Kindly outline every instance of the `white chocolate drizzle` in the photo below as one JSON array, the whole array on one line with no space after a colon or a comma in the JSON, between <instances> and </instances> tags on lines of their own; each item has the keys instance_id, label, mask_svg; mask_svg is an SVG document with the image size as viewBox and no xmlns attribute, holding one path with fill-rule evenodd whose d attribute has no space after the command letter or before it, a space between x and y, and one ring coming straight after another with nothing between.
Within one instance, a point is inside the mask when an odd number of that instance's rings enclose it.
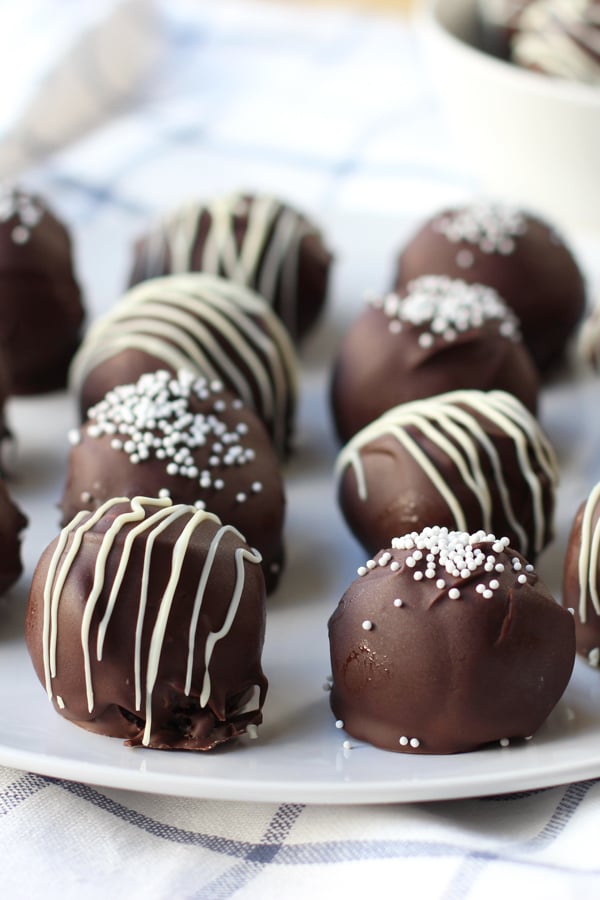
<instances>
[{"instance_id":1,"label":"white chocolate drizzle","mask_svg":"<svg viewBox=\"0 0 600 900\"><path fill-rule=\"evenodd\" d=\"M586 624L588 601L590 602L596 614L600 617L600 597L598 591L598 569L600 558L600 516L594 521L598 513L598 505L600 501L600 481L591 491L585 503L582 516L580 547L578 557L578 571L579 593L578 615L581 622Z\"/></svg>"},{"instance_id":2,"label":"white chocolate drizzle","mask_svg":"<svg viewBox=\"0 0 600 900\"><path fill-rule=\"evenodd\" d=\"M105 612L99 624L94 657L101 663L106 634L114 609L120 598L120 590L135 541L144 534L144 553L136 622L134 658L132 662L135 682L135 709L146 719L142 745L149 745L152 729L152 697L158 674L169 613L178 589L184 561L194 533L206 520L219 525L198 575L198 584L190 618L184 694L190 694L193 667L196 660L196 628L206 589L220 542L227 533L237 535L242 543L234 552L235 584L221 628L208 634L204 650L204 673L199 703L203 708L209 703L211 689L210 663L216 643L227 635L235 621L245 584L245 563L261 564L260 554L246 546L240 533L232 526L222 525L216 515L181 504L173 505L170 499L137 497L130 500L122 497L110 499L92 514L80 513L61 532L49 565L43 597L43 663L46 692L53 699L53 681L57 675L57 652L59 609L62 593L86 535L112 507L125 504L129 507L117 516L104 534L96 557L92 586L86 601L81 627L81 636L88 710L93 713L94 697L90 628L99 598L106 590L106 568L108 558L124 528L133 525L125 537L113 583L110 588ZM149 575L154 545L161 532L178 520L186 516L187 520L172 549L170 574L161 598L151 637L148 658L142 661L141 643L150 586ZM57 697L57 703L64 709L66 700Z\"/></svg>"},{"instance_id":3,"label":"white chocolate drizzle","mask_svg":"<svg viewBox=\"0 0 600 900\"><path fill-rule=\"evenodd\" d=\"M490 465L505 516L519 543L518 549L526 556L532 551L539 553L544 547L546 530L543 495L538 472L544 473L553 491L558 483L558 466L553 450L534 416L511 394L501 391L460 390L395 406L353 436L339 454L336 463L336 473L339 479L346 468L351 466L355 474L359 499L367 501L368 487L361 453L373 441L386 435L394 438L417 463L449 507L457 530L467 531L466 515L452 486L428 457L410 431L417 431L430 441L454 463L463 482L480 503L482 528L491 531L493 518L492 501L484 462ZM489 421L512 441L518 466L531 500L533 519L533 535L529 536L513 510L507 473L503 469L499 453L478 416Z\"/></svg>"},{"instance_id":4,"label":"white chocolate drizzle","mask_svg":"<svg viewBox=\"0 0 600 900\"><path fill-rule=\"evenodd\" d=\"M178 275L196 270L226 277L237 283L254 289L272 305L279 285L281 302L278 308L279 316L294 335L297 330L298 304L298 268L302 241L310 234L320 238L320 232L305 217L289 206L269 195L248 197L240 193L233 193L205 203L189 203L160 220L138 249L138 277L150 278L168 271ZM202 219L209 225L204 241L198 240ZM247 222L240 244L238 223L241 217Z\"/></svg>"},{"instance_id":5,"label":"white chocolate drizzle","mask_svg":"<svg viewBox=\"0 0 600 900\"><path fill-rule=\"evenodd\" d=\"M69 377L71 388L78 393L89 374L95 367L126 349L136 349L156 357L160 364L176 371L187 369L210 380L225 380L246 405L255 410L271 431L276 448L282 452L286 442L290 415L297 396L297 357L289 336L277 316L260 296L240 286L207 274L191 274L153 279L139 284L126 293L110 311L91 326L72 364Z\"/></svg>"}]
</instances>

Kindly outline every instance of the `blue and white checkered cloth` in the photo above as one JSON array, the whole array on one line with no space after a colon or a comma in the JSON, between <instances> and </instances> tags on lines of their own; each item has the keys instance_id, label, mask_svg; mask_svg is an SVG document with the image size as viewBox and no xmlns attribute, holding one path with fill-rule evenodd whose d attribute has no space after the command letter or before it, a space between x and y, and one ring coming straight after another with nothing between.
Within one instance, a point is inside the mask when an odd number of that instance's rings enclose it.
<instances>
[{"instance_id":1,"label":"blue and white checkered cloth","mask_svg":"<svg viewBox=\"0 0 600 900\"><path fill-rule=\"evenodd\" d=\"M367 288L385 285L391 250L420 216L469 194L475 185L443 127L415 34L407 21L352 11L237 0L53 0L5 0L0 6L0 77L6 102L0 112L0 177L17 177L42 192L76 230L78 263L92 316L114 301L124 286L130 240L154 213L177 206L180 201L245 187L271 192L340 227L382 218L393 222L387 247L365 225L360 250L371 259L378 285L359 284L341 257L337 294L354 299ZM95 898L282 898L416 895L443 900L505 900L506 896L586 900L599 897L600 871L596 845L600 822L600 783L594 781L500 797L432 803L348 807L187 799L96 787L0 767L0 880L2 897Z\"/></svg>"}]
</instances>

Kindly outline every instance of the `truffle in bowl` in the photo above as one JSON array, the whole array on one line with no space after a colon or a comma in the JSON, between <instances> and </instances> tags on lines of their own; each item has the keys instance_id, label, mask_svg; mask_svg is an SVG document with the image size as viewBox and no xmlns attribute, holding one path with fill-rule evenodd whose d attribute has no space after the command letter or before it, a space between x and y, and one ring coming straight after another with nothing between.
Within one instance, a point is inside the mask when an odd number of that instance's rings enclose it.
<instances>
[{"instance_id":1,"label":"truffle in bowl","mask_svg":"<svg viewBox=\"0 0 600 900\"><path fill-rule=\"evenodd\" d=\"M598 166L600 155L600 88L520 68L481 49L477 0L432 0L426 14L423 32L430 69L460 151L480 182L480 188L504 200L521 203L552 217L565 227L588 232L600 231L600 177Z\"/></svg>"}]
</instances>

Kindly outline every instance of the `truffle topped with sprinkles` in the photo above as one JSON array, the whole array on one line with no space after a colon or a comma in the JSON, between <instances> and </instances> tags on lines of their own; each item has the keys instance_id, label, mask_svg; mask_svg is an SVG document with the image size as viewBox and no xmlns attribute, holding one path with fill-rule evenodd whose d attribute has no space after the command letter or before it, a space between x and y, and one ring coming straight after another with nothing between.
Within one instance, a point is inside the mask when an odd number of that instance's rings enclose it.
<instances>
[{"instance_id":1,"label":"truffle topped with sprinkles","mask_svg":"<svg viewBox=\"0 0 600 900\"><path fill-rule=\"evenodd\" d=\"M93 510L111 497L140 495L171 498L175 503L184 503L213 512L226 523L234 525L261 554L268 590L273 590L278 580L283 558L284 489L277 458L263 424L238 398L224 390L220 382L199 377L183 369L175 377L164 369L141 376L136 383L117 386L90 410L86 423L70 433L71 449L67 479L61 503L62 521L64 525L80 510Z\"/></svg>"},{"instance_id":2,"label":"truffle topped with sprinkles","mask_svg":"<svg viewBox=\"0 0 600 900\"><path fill-rule=\"evenodd\" d=\"M441 210L423 223L401 250L393 284L398 291L422 275L443 275L493 287L516 315L520 323L524 341L541 372L559 361L585 310L586 290L583 275L574 255L557 229L534 214L511 205L481 200L463 206Z\"/></svg>"},{"instance_id":3,"label":"truffle topped with sprinkles","mask_svg":"<svg viewBox=\"0 0 600 900\"><path fill-rule=\"evenodd\" d=\"M35 394L63 388L66 384L69 364L79 344L85 314L82 296L75 271L71 238L67 227L51 210L43 198L12 185L0 185L0 288L2 295L0 310L0 339L8 371L10 392L16 394Z\"/></svg>"},{"instance_id":4,"label":"truffle topped with sprinkles","mask_svg":"<svg viewBox=\"0 0 600 900\"><path fill-rule=\"evenodd\" d=\"M575 657L573 617L556 602L532 565L503 538L482 530L471 533L434 526L398 537L362 565L329 621L332 674L331 706L336 719L350 736L392 751L427 753L460 753L494 742L506 747L512 740L530 738L541 726L562 695L570 677Z\"/></svg>"},{"instance_id":5,"label":"truffle topped with sprinkles","mask_svg":"<svg viewBox=\"0 0 600 900\"><path fill-rule=\"evenodd\" d=\"M369 299L364 310L347 331L335 361L331 386L331 402L337 433L342 443L386 411L396 405L458 389L503 390L514 394L534 413L537 408L539 375L528 351L522 343L519 323L514 313L492 287L442 275L424 275L413 280L400 292Z\"/></svg>"}]
</instances>

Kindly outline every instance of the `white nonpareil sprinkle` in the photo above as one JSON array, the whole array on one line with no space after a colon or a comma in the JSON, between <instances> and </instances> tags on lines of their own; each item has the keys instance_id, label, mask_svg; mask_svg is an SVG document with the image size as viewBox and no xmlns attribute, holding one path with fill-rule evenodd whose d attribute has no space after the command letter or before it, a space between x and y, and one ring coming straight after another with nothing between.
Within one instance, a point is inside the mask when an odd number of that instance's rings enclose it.
<instances>
[{"instance_id":1,"label":"white nonpareil sprinkle","mask_svg":"<svg viewBox=\"0 0 600 900\"><path fill-rule=\"evenodd\" d=\"M485 254L497 253L503 255L510 255L516 248L516 240L527 232L527 221L522 211L513 206L494 203L478 203L439 215L432 223L432 227L435 232L442 234L452 243L466 242L478 248Z\"/></svg>"},{"instance_id":2,"label":"white nonpareil sprinkle","mask_svg":"<svg viewBox=\"0 0 600 900\"><path fill-rule=\"evenodd\" d=\"M395 598L393 602L394 606L399 608L403 606L403 602L401 598Z\"/></svg>"},{"instance_id":3,"label":"white nonpareil sprinkle","mask_svg":"<svg viewBox=\"0 0 600 900\"><path fill-rule=\"evenodd\" d=\"M10 223L10 236L13 242L18 245L24 245L29 241L32 231L38 224L44 215L46 210L40 198L26 193L9 185L1 185L0 190L0 222Z\"/></svg>"},{"instance_id":4,"label":"white nonpareil sprinkle","mask_svg":"<svg viewBox=\"0 0 600 900\"><path fill-rule=\"evenodd\" d=\"M369 620L364 620L362 623L362 627L365 631L372 630L373 627L373 623Z\"/></svg>"},{"instance_id":5,"label":"white nonpareil sprinkle","mask_svg":"<svg viewBox=\"0 0 600 900\"><path fill-rule=\"evenodd\" d=\"M516 584L525 584L528 580L527 574L535 571L531 564L523 565L517 557L512 557L508 567L498 559L498 554L505 554L509 543L508 537L499 538L482 530L473 533L452 531L445 527L435 526L426 528L420 533L414 532L393 539L391 543L391 556L396 550L405 553L402 565L398 559L392 559L388 564L391 571L397 565L403 570L410 573L413 580L434 579L436 588L443 591L447 586L447 576L456 579L470 581L475 577L474 590L485 599L491 599L501 586L497 574L513 572ZM454 584L448 588L448 597L453 600L461 598L460 585ZM361 567L366 575L368 569Z\"/></svg>"},{"instance_id":6,"label":"white nonpareil sprinkle","mask_svg":"<svg viewBox=\"0 0 600 900\"><path fill-rule=\"evenodd\" d=\"M134 464L155 458L164 461L166 475L197 481L201 490L222 489L225 483L219 472L218 478L214 470L234 465L238 468L251 462L255 457L255 451L241 442L248 429L242 421L228 427L219 414L229 407L222 394L222 384L217 381L210 382L183 369L175 376L163 370L142 375L135 384L116 386L102 400L88 411L87 435L93 438L119 434L111 439L112 450L125 453ZM259 495L263 486L259 481L251 481L248 490L237 491L236 500L242 504L251 495ZM207 465L200 471L194 456L195 452L206 453ZM199 399L205 406L205 412L192 412L190 406ZM72 444L78 431L69 436Z\"/></svg>"},{"instance_id":7,"label":"white nonpareil sprinkle","mask_svg":"<svg viewBox=\"0 0 600 900\"><path fill-rule=\"evenodd\" d=\"M507 738L504 738L500 739L499 743L501 747L508 747L510 743L509 739Z\"/></svg>"},{"instance_id":8,"label":"white nonpareil sprinkle","mask_svg":"<svg viewBox=\"0 0 600 900\"><path fill-rule=\"evenodd\" d=\"M340 719L337 719L335 723L335 727L338 729L343 729L344 725L344 721Z\"/></svg>"},{"instance_id":9,"label":"white nonpareil sprinkle","mask_svg":"<svg viewBox=\"0 0 600 900\"><path fill-rule=\"evenodd\" d=\"M430 348L437 338L451 344L460 334L470 330L482 328L486 323L495 322L502 337L515 340L520 340L520 330L518 320L514 313L494 289L485 285L468 283L463 280L440 275L425 275L408 283L406 296L388 295L383 302L375 305L394 322L415 326L423 329L418 338L419 345L425 349ZM395 333L400 333L403 328L394 328Z\"/></svg>"}]
</instances>

